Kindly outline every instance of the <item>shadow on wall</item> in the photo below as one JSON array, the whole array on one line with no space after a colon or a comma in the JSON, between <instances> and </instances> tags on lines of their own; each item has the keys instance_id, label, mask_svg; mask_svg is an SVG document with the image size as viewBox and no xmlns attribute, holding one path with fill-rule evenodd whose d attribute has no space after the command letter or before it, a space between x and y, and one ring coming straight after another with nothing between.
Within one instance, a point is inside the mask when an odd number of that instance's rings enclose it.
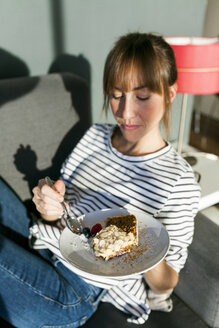
<instances>
[{"instance_id":1,"label":"shadow on wall","mask_svg":"<svg viewBox=\"0 0 219 328\"><path fill-rule=\"evenodd\" d=\"M55 58L60 54L64 52L65 46L65 40L64 23L63 25L64 19L63 8L63 4L62 0L50 0L50 5L51 19L53 38L53 46L55 57L54 55Z\"/></svg>"},{"instance_id":2,"label":"shadow on wall","mask_svg":"<svg viewBox=\"0 0 219 328\"><path fill-rule=\"evenodd\" d=\"M51 24L52 33L53 37L53 45L54 57L55 59L50 66L48 73L63 73L68 72L79 76L86 80L90 89L91 83L91 75L90 64L88 60L81 54L78 56L71 55L65 53L65 32L63 4L63 0L50 0Z\"/></svg>"},{"instance_id":3,"label":"shadow on wall","mask_svg":"<svg viewBox=\"0 0 219 328\"><path fill-rule=\"evenodd\" d=\"M54 73L69 73L74 74L80 77L87 82L88 90L88 101L86 105L81 107L82 109L87 107L86 114L90 113L86 120L91 124L91 111L92 113L91 104L91 70L89 61L81 54L78 56L66 54L60 54L51 65L48 72L49 74ZM74 99L73 103L75 104L77 109L76 101L80 106L81 102L81 99L78 99L78 93L74 91ZM84 114L79 111L78 113L80 116L84 118ZM64 80L64 82L67 90L68 90L68 86ZM88 126L86 121L86 126Z\"/></svg>"},{"instance_id":4,"label":"shadow on wall","mask_svg":"<svg viewBox=\"0 0 219 328\"><path fill-rule=\"evenodd\" d=\"M77 56L65 53L65 36L64 21L63 4L62 0L50 0L50 8L51 26L53 47L54 57L54 61L47 66L49 67L48 72L41 72L41 75L55 73L71 73L76 75L82 78L87 82L89 89L89 102L91 105L91 70L89 61L81 54ZM5 50L0 48L0 79L7 79L12 78L29 76L30 72L28 67L24 61L18 57Z\"/></svg>"}]
</instances>

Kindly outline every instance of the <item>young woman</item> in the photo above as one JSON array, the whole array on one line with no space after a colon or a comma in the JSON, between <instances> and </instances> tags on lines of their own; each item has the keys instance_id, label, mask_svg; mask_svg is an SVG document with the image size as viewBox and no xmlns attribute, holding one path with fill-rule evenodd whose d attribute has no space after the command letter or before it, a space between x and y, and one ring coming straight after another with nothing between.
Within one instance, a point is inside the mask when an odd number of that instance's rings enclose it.
<instances>
[{"instance_id":1,"label":"young woman","mask_svg":"<svg viewBox=\"0 0 219 328\"><path fill-rule=\"evenodd\" d=\"M53 188L49 187L43 178L33 190L33 200L43 219L29 229L34 239L33 247L42 255L39 256L2 234L0 249L0 269L1 297L4 307L0 307L0 315L18 327L64 326L77 327L81 325L94 313L100 300L111 303L128 314L128 320L137 323L144 323L152 309L171 311L172 305L169 297L178 280L178 273L184 266L187 256L187 249L192 241L194 225L194 218L198 210L200 189L195 180L191 167L177 153L159 130L162 123L165 131L169 131L171 104L176 94L177 71L173 51L163 38L156 35L140 33L131 33L122 37L117 41L106 59L103 82L104 94L104 107L106 112L110 106L117 125L94 124L87 132L67 159L62 168L60 180L56 181ZM65 201L74 216L106 208L122 207L147 213L164 224L170 236L170 248L164 260L143 275L137 275L131 280L120 281L105 279L88 280L86 275L79 276L72 272L70 267L62 257L58 248L58 241L61 230L52 226L60 222L63 211L60 201ZM5 190L4 197L9 199L1 200L2 212L2 225L10 227L25 239L29 233L24 208L6 188L2 186ZM11 213L5 211L5 204L10 201ZM16 222L12 212L16 211ZM38 250L48 248L50 252Z\"/></svg>"}]
</instances>

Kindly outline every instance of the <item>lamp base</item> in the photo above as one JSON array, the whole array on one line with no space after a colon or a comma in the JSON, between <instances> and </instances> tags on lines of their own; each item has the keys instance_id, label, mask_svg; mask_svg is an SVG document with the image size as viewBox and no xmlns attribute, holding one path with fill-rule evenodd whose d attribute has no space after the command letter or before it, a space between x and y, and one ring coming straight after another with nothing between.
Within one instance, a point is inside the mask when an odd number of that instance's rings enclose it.
<instances>
[{"instance_id":1,"label":"lamp base","mask_svg":"<svg viewBox=\"0 0 219 328\"><path fill-rule=\"evenodd\" d=\"M219 156L215 155L215 154L203 152L197 151L198 152L194 151L190 151L192 152L183 152L181 155L184 159L189 158L187 159L195 157L194 158L196 159L196 163L198 158L206 158L213 161L219 160ZM195 165L194 163L193 165Z\"/></svg>"},{"instance_id":2,"label":"lamp base","mask_svg":"<svg viewBox=\"0 0 219 328\"><path fill-rule=\"evenodd\" d=\"M184 156L186 157L183 156L184 159L192 166L196 165L197 163L197 158L194 156Z\"/></svg>"},{"instance_id":3,"label":"lamp base","mask_svg":"<svg viewBox=\"0 0 219 328\"><path fill-rule=\"evenodd\" d=\"M201 193L201 197L199 206L199 210L201 210L216 204L219 203L219 181L217 177L219 170L219 156L209 153L200 152L193 148L187 145L186 148L187 152L182 152L181 156L187 160L192 167L193 165L193 170L195 174L196 179L199 183L201 187L202 192Z\"/></svg>"}]
</instances>

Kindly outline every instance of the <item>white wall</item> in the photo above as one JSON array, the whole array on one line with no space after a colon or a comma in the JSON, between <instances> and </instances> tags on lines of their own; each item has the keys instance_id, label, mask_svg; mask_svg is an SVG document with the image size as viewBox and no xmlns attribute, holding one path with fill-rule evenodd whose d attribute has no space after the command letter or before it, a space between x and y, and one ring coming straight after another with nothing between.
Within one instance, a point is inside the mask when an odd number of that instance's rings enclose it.
<instances>
[{"instance_id":1,"label":"white wall","mask_svg":"<svg viewBox=\"0 0 219 328\"><path fill-rule=\"evenodd\" d=\"M116 39L122 34L133 31L152 32L160 33L166 36L201 36L203 32L203 26L207 0L0 0L0 47L19 58L25 63L31 75L46 74L54 61L61 53L68 56L56 63L55 68L66 69L84 75L91 85L92 117L94 122L99 121L102 104L102 75L105 58ZM177 138L181 100L179 96L175 103L173 110L174 128L172 134L172 139ZM187 133L190 126L188 118ZM191 100L191 108L193 98Z\"/></svg>"},{"instance_id":2,"label":"white wall","mask_svg":"<svg viewBox=\"0 0 219 328\"><path fill-rule=\"evenodd\" d=\"M49 1L45 0L0 0L0 47L11 54L16 56L25 62L31 75L45 74L48 70L48 66L54 56L51 23L51 14Z\"/></svg>"}]
</instances>

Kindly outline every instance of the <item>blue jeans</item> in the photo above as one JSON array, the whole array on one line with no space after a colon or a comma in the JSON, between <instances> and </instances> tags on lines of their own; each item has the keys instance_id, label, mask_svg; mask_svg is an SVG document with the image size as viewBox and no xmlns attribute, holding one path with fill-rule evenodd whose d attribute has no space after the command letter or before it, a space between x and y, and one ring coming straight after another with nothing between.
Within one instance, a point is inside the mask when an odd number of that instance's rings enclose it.
<instances>
[{"instance_id":1,"label":"blue jeans","mask_svg":"<svg viewBox=\"0 0 219 328\"><path fill-rule=\"evenodd\" d=\"M29 226L30 220L23 204L5 184L0 179L0 316L13 325L19 328L60 327L66 327L70 328L82 326L88 318L94 313L105 291L97 287L90 285L85 282L78 276L69 270L60 262L52 257L52 253L45 250L39 253L28 248L28 242Z\"/></svg>"}]
</instances>

